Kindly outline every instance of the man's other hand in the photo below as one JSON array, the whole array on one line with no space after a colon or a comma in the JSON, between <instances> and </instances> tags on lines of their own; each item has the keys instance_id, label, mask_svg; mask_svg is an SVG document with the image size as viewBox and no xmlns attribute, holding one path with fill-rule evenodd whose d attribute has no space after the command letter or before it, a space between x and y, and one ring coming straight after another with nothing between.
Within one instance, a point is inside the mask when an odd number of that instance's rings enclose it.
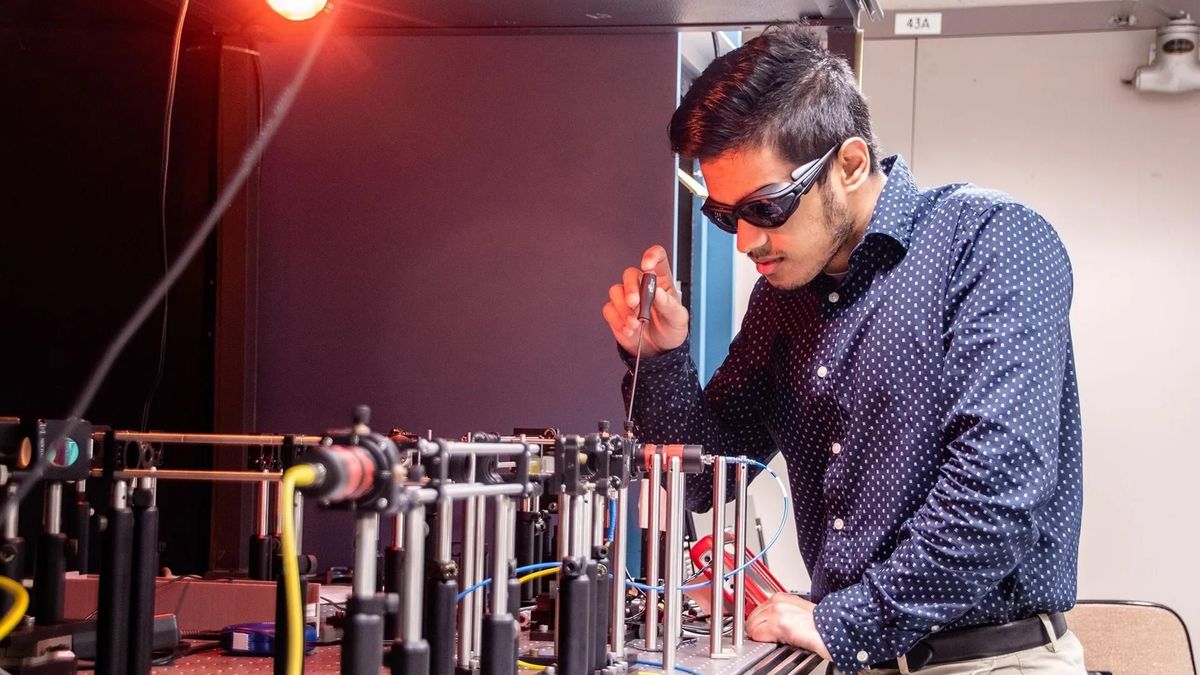
<instances>
[{"instance_id":1,"label":"man's other hand","mask_svg":"<svg viewBox=\"0 0 1200 675\"><path fill-rule=\"evenodd\" d=\"M756 607L746 621L746 629L750 639L760 642L773 642L786 644L802 648L817 654L827 661L831 660L829 653L817 631L813 617L814 603L799 597L786 593L775 593L764 603Z\"/></svg>"}]
</instances>

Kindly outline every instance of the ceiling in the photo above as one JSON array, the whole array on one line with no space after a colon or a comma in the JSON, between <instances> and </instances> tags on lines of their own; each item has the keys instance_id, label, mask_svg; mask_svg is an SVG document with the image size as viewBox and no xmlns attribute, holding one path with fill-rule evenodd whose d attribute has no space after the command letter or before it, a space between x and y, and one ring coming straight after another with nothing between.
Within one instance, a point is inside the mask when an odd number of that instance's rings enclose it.
<instances>
[{"instance_id":1,"label":"ceiling","mask_svg":"<svg viewBox=\"0 0 1200 675\"><path fill-rule=\"evenodd\" d=\"M803 17L837 23L850 22L850 8L860 0L330 0L338 4L341 30L388 33L530 31L564 30L575 31L642 31L716 28L741 28ZM265 0L191 0L194 11L217 27L278 26L282 22L267 5ZM165 9L177 5L177 0L146 0Z\"/></svg>"}]
</instances>

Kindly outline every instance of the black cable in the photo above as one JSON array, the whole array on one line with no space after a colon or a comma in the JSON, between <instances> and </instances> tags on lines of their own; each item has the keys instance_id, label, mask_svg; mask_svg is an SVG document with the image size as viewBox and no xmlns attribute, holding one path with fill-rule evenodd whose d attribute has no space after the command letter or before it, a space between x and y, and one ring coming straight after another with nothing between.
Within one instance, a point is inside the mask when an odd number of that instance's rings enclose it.
<instances>
[{"instance_id":1,"label":"black cable","mask_svg":"<svg viewBox=\"0 0 1200 675\"><path fill-rule=\"evenodd\" d=\"M175 29L166 97L164 116L161 166L160 217L162 252L164 275L169 271L166 213L168 174L173 108L179 64L182 35L189 0L182 0ZM143 432L147 430L149 413L154 398L158 389L164 371L169 307L169 294L165 294L162 303L162 315L158 363L154 379L143 408L140 427Z\"/></svg>"},{"instance_id":2,"label":"black cable","mask_svg":"<svg viewBox=\"0 0 1200 675\"><path fill-rule=\"evenodd\" d=\"M266 147L274 137L291 107L332 27L340 3L332 6L309 46L292 80L283 90L276 102L271 117L262 127L254 142L246 149L236 170L191 238L186 244L177 259L106 348L101 358L72 407L66 424L59 434L47 447L54 447L77 428L79 419L86 411L117 358L179 277L199 252L219 220L242 188ZM0 522L6 520L11 511L28 495L45 470L45 462L37 458L28 472L16 472L13 476L22 478L15 491L6 495L0 510Z\"/></svg>"}]
</instances>

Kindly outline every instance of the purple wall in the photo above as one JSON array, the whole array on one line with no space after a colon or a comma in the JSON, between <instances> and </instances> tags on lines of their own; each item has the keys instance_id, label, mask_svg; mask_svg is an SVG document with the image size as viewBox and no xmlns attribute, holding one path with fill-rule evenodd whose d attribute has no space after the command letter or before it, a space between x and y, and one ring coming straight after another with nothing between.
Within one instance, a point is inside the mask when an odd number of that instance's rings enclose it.
<instances>
[{"instance_id":1,"label":"purple wall","mask_svg":"<svg viewBox=\"0 0 1200 675\"><path fill-rule=\"evenodd\" d=\"M262 177L258 413L260 431L315 431L346 423L353 404L370 404L378 430L396 425L449 438L471 430L510 431L513 426L557 426L567 431L590 432L598 418L609 418L619 429L621 365L600 310L611 285L651 242L671 245L674 183L666 130L674 99L677 37L672 34L469 37L342 37L331 40L280 134L265 155ZM307 520L305 548L329 564L347 564L351 529L345 516L324 515ZM303 45L274 43L262 48L267 101L272 101L292 72Z\"/></svg>"}]
</instances>

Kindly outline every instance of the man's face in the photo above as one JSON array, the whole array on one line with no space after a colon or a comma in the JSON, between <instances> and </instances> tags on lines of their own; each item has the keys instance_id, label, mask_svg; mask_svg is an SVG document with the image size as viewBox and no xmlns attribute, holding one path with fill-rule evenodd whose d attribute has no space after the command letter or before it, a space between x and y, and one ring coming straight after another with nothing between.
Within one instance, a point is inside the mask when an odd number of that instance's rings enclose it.
<instances>
[{"instance_id":1,"label":"man's face","mask_svg":"<svg viewBox=\"0 0 1200 675\"><path fill-rule=\"evenodd\" d=\"M745 221L739 221L736 243L739 252L747 254L756 264L757 269L773 287L786 290L798 288L806 284L823 271L846 243L853 229L852 219L846 206L830 186L832 175L801 198L799 205L790 218L779 228L759 228ZM727 205L733 205L768 183L791 183L790 174L797 166L784 160L771 148L755 148L727 152L713 159L701 161L701 168L711 199ZM837 171L837 157L830 159L829 174Z\"/></svg>"}]
</instances>

